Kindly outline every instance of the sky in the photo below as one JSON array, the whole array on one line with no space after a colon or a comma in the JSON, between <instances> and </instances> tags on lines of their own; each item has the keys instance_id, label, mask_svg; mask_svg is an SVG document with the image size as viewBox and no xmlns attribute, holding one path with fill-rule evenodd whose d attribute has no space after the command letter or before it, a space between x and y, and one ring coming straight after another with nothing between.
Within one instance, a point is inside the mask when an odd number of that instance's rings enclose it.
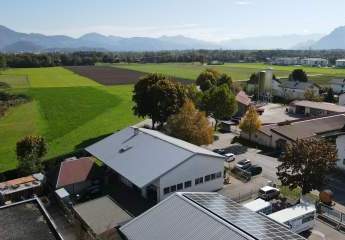
<instances>
[{"instance_id":1,"label":"sky","mask_svg":"<svg viewBox=\"0 0 345 240\"><path fill-rule=\"evenodd\" d=\"M327 34L337 27L345 25L344 11L345 7L345 0L169 0L53 0L0 0L0 24L19 32L32 33L39 33L51 35L65 35L77 37L90 32L97 32L102 34L129 37L135 36L158 37L164 35L181 35L211 41L259 36L274 36L292 34L307 34L318 33Z\"/></svg>"}]
</instances>

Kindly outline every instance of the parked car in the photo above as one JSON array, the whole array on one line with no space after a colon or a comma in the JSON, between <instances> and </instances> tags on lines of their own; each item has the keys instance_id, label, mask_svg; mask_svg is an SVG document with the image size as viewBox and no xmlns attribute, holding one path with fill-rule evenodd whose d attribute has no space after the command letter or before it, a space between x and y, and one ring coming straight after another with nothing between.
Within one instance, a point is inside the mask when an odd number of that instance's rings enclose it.
<instances>
[{"instance_id":1,"label":"parked car","mask_svg":"<svg viewBox=\"0 0 345 240\"><path fill-rule=\"evenodd\" d=\"M258 194L259 198L260 198L267 201L277 198L280 194L280 190L276 188L269 186L265 186L261 188L260 189Z\"/></svg>"},{"instance_id":2,"label":"parked car","mask_svg":"<svg viewBox=\"0 0 345 240\"><path fill-rule=\"evenodd\" d=\"M214 149L213 152L223 155L226 154L226 150L224 149Z\"/></svg>"},{"instance_id":3,"label":"parked car","mask_svg":"<svg viewBox=\"0 0 345 240\"><path fill-rule=\"evenodd\" d=\"M227 162L231 162L235 160L235 154L231 153L227 153L223 155L227 158L226 159L225 161Z\"/></svg>"},{"instance_id":4,"label":"parked car","mask_svg":"<svg viewBox=\"0 0 345 240\"><path fill-rule=\"evenodd\" d=\"M253 165L248 168L244 170L248 172L251 174L251 176L255 176L261 174L262 172L262 167L261 167L257 165Z\"/></svg>"},{"instance_id":5,"label":"parked car","mask_svg":"<svg viewBox=\"0 0 345 240\"><path fill-rule=\"evenodd\" d=\"M240 161L236 164L236 167L241 169L244 170L248 168L252 165L250 160L248 159L244 159Z\"/></svg>"}]
</instances>

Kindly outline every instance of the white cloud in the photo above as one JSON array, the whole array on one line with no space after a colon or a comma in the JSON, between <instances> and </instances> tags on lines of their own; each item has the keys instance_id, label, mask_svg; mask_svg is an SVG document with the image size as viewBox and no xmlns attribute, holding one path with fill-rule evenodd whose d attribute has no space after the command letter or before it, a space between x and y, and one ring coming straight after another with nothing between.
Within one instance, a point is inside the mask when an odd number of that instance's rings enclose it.
<instances>
[{"instance_id":1,"label":"white cloud","mask_svg":"<svg viewBox=\"0 0 345 240\"><path fill-rule=\"evenodd\" d=\"M235 4L238 5L249 5L253 3L250 1L236 1Z\"/></svg>"}]
</instances>

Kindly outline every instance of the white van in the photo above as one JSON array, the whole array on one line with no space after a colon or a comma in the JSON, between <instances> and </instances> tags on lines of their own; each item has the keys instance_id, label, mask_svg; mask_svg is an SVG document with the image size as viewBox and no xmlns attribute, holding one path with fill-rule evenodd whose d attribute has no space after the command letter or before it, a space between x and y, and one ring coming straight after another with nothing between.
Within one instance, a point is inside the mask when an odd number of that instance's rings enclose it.
<instances>
[{"instance_id":1,"label":"white van","mask_svg":"<svg viewBox=\"0 0 345 240\"><path fill-rule=\"evenodd\" d=\"M254 212L261 213L267 215L272 213L272 204L269 202L259 198L255 200L247 203L243 204L243 206Z\"/></svg>"},{"instance_id":2,"label":"white van","mask_svg":"<svg viewBox=\"0 0 345 240\"><path fill-rule=\"evenodd\" d=\"M292 207L273 213L267 216L270 218L280 223L287 225L290 229L292 231L296 233L300 233L310 229L314 227L315 223L315 221L316 209L314 205L306 203L302 203Z\"/></svg>"}]
</instances>

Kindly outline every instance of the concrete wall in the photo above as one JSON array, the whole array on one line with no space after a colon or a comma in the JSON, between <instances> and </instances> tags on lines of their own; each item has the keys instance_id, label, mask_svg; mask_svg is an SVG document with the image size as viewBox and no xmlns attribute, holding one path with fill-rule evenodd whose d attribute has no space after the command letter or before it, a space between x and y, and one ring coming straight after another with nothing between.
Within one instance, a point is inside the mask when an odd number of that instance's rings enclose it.
<instances>
[{"instance_id":1,"label":"concrete wall","mask_svg":"<svg viewBox=\"0 0 345 240\"><path fill-rule=\"evenodd\" d=\"M249 135L246 133L242 131L241 130L240 137L241 137L247 140L249 140L263 146L272 147L271 138L271 137L258 131L254 134L252 134L251 139L249 139Z\"/></svg>"},{"instance_id":2,"label":"concrete wall","mask_svg":"<svg viewBox=\"0 0 345 240\"><path fill-rule=\"evenodd\" d=\"M306 90L296 89L295 89L286 88L282 89L282 97L286 98L284 99L295 100L300 100L305 99L305 97L304 95ZM313 91L315 96L319 96L319 89L317 88L312 88L311 90Z\"/></svg>"},{"instance_id":3,"label":"concrete wall","mask_svg":"<svg viewBox=\"0 0 345 240\"><path fill-rule=\"evenodd\" d=\"M166 174L160 178L159 183L160 184L158 201L160 201L171 195L171 193L167 194L164 194L164 188L183 183L183 189L177 191L200 192L210 192L215 191L222 188L224 180L223 176L224 166L224 159L201 155L196 155L191 158L177 167ZM221 172L221 177L205 182L205 176L216 172ZM195 185L195 179L203 176L203 183ZM191 187L187 188L184 188L184 184L187 180L192 182Z\"/></svg>"}]
</instances>

